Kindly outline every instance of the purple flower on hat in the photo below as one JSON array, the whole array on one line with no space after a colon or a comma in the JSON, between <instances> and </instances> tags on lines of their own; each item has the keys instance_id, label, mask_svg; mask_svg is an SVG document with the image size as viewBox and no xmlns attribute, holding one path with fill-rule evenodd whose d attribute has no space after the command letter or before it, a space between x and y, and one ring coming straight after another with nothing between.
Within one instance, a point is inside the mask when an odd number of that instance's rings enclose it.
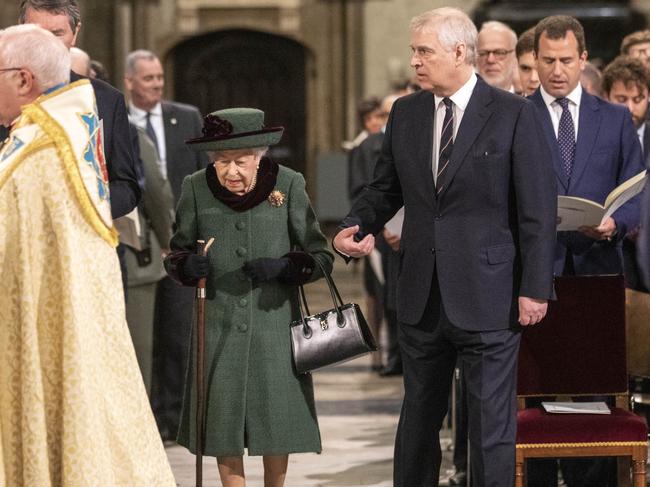
<instances>
[{"instance_id":1,"label":"purple flower on hat","mask_svg":"<svg viewBox=\"0 0 650 487\"><path fill-rule=\"evenodd\" d=\"M231 123L227 120L225 120L216 115L211 114L204 116L204 125L202 131L205 137L222 137L230 135L233 131L233 127Z\"/></svg>"}]
</instances>

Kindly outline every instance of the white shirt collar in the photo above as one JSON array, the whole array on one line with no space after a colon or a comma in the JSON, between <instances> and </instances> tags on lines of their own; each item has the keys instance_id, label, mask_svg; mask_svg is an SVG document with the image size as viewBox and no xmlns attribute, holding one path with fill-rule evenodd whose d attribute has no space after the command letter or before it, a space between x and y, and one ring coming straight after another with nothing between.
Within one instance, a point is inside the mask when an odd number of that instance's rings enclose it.
<instances>
[{"instance_id":1,"label":"white shirt collar","mask_svg":"<svg viewBox=\"0 0 650 487\"><path fill-rule=\"evenodd\" d=\"M581 96L583 91L580 83L578 83L576 87L565 97L571 101L576 107L580 106ZM552 103L555 102L556 98L546 92L543 86L540 85L540 92L545 103L547 107L551 107Z\"/></svg>"},{"instance_id":2,"label":"white shirt collar","mask_svg":"<svg viewBox=\"0 0 650 487\"><path fill-rule=\"evenodd\" d=\"M130 101L129 104L129 113L137 119L144 118L146 117L147 113L151 113L153 115L162 116L162 110L161 103L157 103L150 112L148 112L136 106Z\"/></svg>"},{"instance_id":3,"label":"white shirt collar","mask_svg":"<svg viewBox=\"0 0 650 487\"><path fill-rule=\"evenodd\" d=\"M466 109L477 82L477 76L473 71L466 83L452 95L447 98L450 98L454 105L463 111ZM440 97L434 94L435 102L435 107L438 108L444 97Z\"/></svg>"},{"instance_id":4,"label":"white shirt collar","mask_svg":"<svg viewBox=\"0 0 650 487\"><path fill-rule=\"evenodd\" d=\"M637 133L641 143L643 149L644 135L646 124L646 122L643 122L641 126L637 129Z\"/></svg>"}]
</instances>

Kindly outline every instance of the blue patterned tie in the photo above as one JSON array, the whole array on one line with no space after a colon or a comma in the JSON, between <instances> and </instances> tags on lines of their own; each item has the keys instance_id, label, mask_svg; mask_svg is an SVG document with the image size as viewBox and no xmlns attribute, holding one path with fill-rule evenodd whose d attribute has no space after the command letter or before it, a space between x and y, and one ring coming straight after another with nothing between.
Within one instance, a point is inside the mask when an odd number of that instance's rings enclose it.
<instances>
[{"instance_id":1,"label":"blue patterned tie","mask_svg":"<svg viewBox=\"0 0 650 487\"><path fill-rule=\"evenodd\" d=\"M559 123L558 134L558 142L561 156L563 161L563 165L568 179L570 179L572 174L572 169L576 150L575 133L575 129L571 114L568 108L569 100L566 98L559 98L555 100L562 107L562 112Z\"/></svg>"},{"instance_id":2,"label":"blue patterned tie","mask_svg":"<svg viewBox=\"0 0 650 487\"><path fill-rule=\"evenodd\" d=\"M438 194L444 189L444 175L449 163L453 148L453 127L454 123L453 104L449 98L443 98L443 102L446 108L440 140L440 146L436 179L436 194Z\"/></svg>"}]
</instances>

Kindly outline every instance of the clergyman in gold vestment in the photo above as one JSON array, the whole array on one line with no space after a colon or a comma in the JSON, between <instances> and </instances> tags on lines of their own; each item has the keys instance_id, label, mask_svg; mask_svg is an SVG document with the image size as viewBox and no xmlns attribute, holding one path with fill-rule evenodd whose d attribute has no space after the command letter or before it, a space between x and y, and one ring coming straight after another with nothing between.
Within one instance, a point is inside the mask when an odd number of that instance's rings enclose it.
<instances>
[{"instance_id":1,"label":"clergyman in gold vestment","mask_svg":"<svg viewBox=\"0 0 650 487\"><path fill-rule=\"evenodd\" d=\"M107 175L101 147L102 126L98 121L92 87L86 79L69 85L69 53L55 36L31 24L0 30L0 124L11 126L10 134L0 150L0 392L0 487L176 486L153 419L126 324L120 270L114 248L118 239L111 220Z\"/></svg>"}]
</instances>

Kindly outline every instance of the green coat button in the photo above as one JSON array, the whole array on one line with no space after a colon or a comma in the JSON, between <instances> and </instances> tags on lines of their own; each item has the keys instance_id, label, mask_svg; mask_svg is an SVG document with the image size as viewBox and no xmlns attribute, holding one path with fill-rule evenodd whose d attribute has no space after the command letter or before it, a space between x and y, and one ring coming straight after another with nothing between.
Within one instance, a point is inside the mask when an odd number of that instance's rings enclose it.
<instances>
[{"instance_id":1,"label":"green coat button","mask_svg":"<svg viewBox=\"0 0 650 487\"><path fill-rule=\"evenodd\" d=\"M247 249L243 247L240 247L236 249L236 255L237 255L241 257L247 255Z\"/></svg>"},{"instance_id":2,"label":"green coat button","mask_svg":"<svg viewBox=\"0 0 650 487\"><path fill-rule=\"evenodd\" d=\"M243 298L239 301L239 306L241 307L245 307L248 303L247 299Z\"/></svg>"},{"instance_id":3,"label":"green coat button","mask_svg":"<svg viewBox=\"0 0 650 487\"><path fill-rule=\"evenodd\" d=\"M235 226L237 230L241 230L245 229L246 226L244 222L242 221L238 221Z\"/></svg>"},{"instance_id":4,"label":"green coat button","mask_svg":"<svg viewBox=\"0 0 650 487\"><path fill-rule=\"evenodd\" d=\"M248 325L244 323L240 324L237 327L240 332L246 332L248 328Z\"/></svg>"}]
</instances>

